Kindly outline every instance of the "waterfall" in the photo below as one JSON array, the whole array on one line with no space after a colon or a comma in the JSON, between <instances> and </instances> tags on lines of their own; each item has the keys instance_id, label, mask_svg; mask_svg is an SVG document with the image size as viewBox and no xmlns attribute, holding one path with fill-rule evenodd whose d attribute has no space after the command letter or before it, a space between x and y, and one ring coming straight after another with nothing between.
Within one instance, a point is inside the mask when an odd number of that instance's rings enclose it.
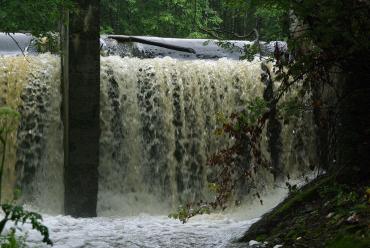
<instances>
[{"instance_id":1,"label":"waterfall","mask_svg":"<svg viewBox=\"0 0 370 248\"><path fill-rule=\"evenodd\" d=\"M143 212L168 214L170 208L182 203L206 198L210 196L206 181L215 175L207 165L208 157L231 142L228 138L215 135L215 131L219 124L217 120L218 115L228 116L233 112L242 110L248 102L258 96L262 98L265 87L260 78L262 72L260 62L234 61L225 59L185 61L168 58L141 59L110 56L101 58L101 130L98 205L98 214L103 216L122 215L135 215ZM63 127L61 120L60 69L59 58L48 54L29 57L29 71L26 84L21 94L22 104L19 110L22 115L17 137L18 143L17 161L18 181L22 188L24 201L49 212L60 213L63 208ZM302 167L311 162L292 158L291 151L295 149L305 150L306 143L312 141L303 141L297 145L297 132L292 126L284 125L283 130L284 155L282 159L285 167L290 168L288 163L300 162ZM10 67L14 61L7 57L2 57L0 65L4 68ZM303 127L304 120L297 120L301 125L301 131L310 132Z\"/></svg>"},{"instance_id":2,"label":"waterfall","mask_svg":"<svg viewBox=\"0 0 370 248\"><path fill-rule=\"evenodd\" d=\"M169 207L184 202L199 200L207 195L207 178L211 172L207 165L207 158L226 142L213 134L218 126L217 113L231 114L235 110L242 108L251 97L262 94L264 88L259 79L261 70L259 63L237 62L224 59L216 61L181 61L169 58L144 60L111 56L102 59L101 79L101 149L99 193L98 209L101 214L134 213L163 210L168 211Z\"/></svg>"}]
</instances>

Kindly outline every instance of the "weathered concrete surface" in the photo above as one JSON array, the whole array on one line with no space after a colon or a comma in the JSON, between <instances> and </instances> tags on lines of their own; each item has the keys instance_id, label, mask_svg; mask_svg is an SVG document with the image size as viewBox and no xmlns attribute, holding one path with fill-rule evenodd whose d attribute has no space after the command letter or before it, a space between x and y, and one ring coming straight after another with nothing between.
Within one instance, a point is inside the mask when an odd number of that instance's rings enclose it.
<instances>
[{"instance_id":1,"label":"weathered concrete surface","mask_svg":"<svg viewBox=\"0 0 370 248\"><path fill-rule=\"evenodd\" d=\"M170 57L183 60L205 59L212 60L223 58L238 60L245 54L245 46L254 43L251 41L222 41L203 39L190 39L170 38L139 36L127 36L127 42L120 42L110 38L106 34L100 37L100 45L102 54L109 55L117 55L123 57L137 57L141 58ZM0 55L21 55L21 52L11 38L3 33L0 33ZM18 34L13 37L20 43L24 50L35 53L37 49L34 42L31 42L32 36L22 34ZM272 55L274 52L276 41L272 42L261 42L262 56ZM159 43L169 47L180 47L187 48L193 52L176 51L176 49L170 49L152 44ZM280 50L287 51L287 45L285 42L277 41ZM129 41L130 38L147 41L147 43ZM24 44L25 41L29 43Z\"/></svg>"},{"instance_id":2,"label":"weathered concrete surface","mask_svg":"<svg viewBox=\"0 0 370 248\"><path fill-rule=\"evenodd\" d=\"M80 217L91 217L96 216L96 210L98 186L99 142L100 128L99 123L100 101L100 76L99 11L99 0L93 0L89 1L79 0L77 2L79 10L77 15L76 13L70 16L69 34L68 83L67 95L65 99L64 106L68 108L64 120L65 125L67 125L65 145L65 173L64 177L65 187L65 214Z\"/></svg>"},{"instance_id":3,"label":"weathered concrete surface","mask_svg":"<svg viewBox=\"0 0 370 248\"><path fill-rule=\"evenodd\" d=\"M102 48L108 55L118 55L122 57L134 57L147 58L166 57L166 56L178 59L190 60L199 59L216 59L225 58L237 60L241 59L245 53L245 46L253 44L253 41L235 41L237 40L222 41L206 39L191 39L171 38L167 38L144 36L135 36L133 40L138 39L144 40L148 42L119 42L113 39L107 38L115 36L102 36L103 45ZM261 55L265 56L273 54L274 52L276 42L261 42ZM177 46L190 49L194 51L194 53L184 52L153 45L149 43L160 43L169 46ZM277 41L280 51L287 51L287 45L285 42Z\"/></svg>"}]
</instances>

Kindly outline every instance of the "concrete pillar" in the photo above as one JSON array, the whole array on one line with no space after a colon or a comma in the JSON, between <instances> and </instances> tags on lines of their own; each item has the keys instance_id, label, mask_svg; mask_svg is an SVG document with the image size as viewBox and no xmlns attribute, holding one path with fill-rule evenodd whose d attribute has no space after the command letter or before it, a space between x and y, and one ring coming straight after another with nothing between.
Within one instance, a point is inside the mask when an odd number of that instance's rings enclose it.
<instances>
[{"instance_id":1,"label":"concrete pillar","mask_svg":"<svg viewBox=\"0 0 370 248\"><path fill-rule=\"evenodd\" d=\"M99 124L100 102L100 78L99 9L99 0L76 0L77 8L69 18L69 30L65 27L63 31L70 34L64 38L63 81L63 105L62 110L65 134L64 139L65 165L64 164L65 203L64 201L65 214L77 217L92 217L96 216L96 212L98 184L99 144L100 128Z\"/></svg>"}]
</instances>

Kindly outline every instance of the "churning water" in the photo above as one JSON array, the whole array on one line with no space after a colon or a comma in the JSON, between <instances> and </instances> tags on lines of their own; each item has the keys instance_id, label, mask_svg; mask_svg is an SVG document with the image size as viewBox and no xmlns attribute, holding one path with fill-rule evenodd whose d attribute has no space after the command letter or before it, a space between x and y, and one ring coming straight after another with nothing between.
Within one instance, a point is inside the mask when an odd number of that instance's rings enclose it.
<instances>
[{"instance_id":1,"label":"churning water","mask_svg":"<svg viewBox=\"0 0 370 248\"><path fill-rule=\"evenodd\" d=\"M67 216L52 216L48 215L44 216L45 223L49 228L55 248L91 248L95 247L104 248L114 248L118 247L137 248L191 248L195 247L216 248L237 248L248 247L248 244L235 242L254 222L258 220L256 217L260 216L279 202L286 195L286 191L280 189L269 193L264 199L265 201L264 206L257 202L233 210L229 212L217 213L195 217L185 224L181 223L177 220L170 219L166 216L142 214L128 217L104 217L81 219L77 219ZM43 247L40 242L41 236L28 228L28 243L30 246Z\"/></svg>"},{"instance_id":2,"label":"churning water","mask_svg":"<svg viewBox=\"0 0 370 248\"><path fill-rule=\"evenodd\" d=\"M215 135L219 115L227 116L236 111L242 110L246 103L258 96L262 97L265 86L260 81L261 70L259 62L233 61L225 59L214 61L183 61L167 58L147 59L123 58L116 56L102 57L101 62L101 128L98 206L98 219L76 219L60 215L63 208L63 158L62 133L63 127L60 116L61 97L60 92L60 66L58 57L45 54L27 59L6 57L0 58L0 80L8 85L10 76L24 88L19 96L23 103L18 107L22 117L17 137L18 149L16 163L19 183L22 187L23 201L49 215L44 218L56 247L239 247L230 241L241 235L255 219L278 203L287 193L283 190L275 190L266 198L263 206L250 203L232 213L221 213L197 217L184 225L165 216L179 204L209 198L210 194L206 181L214 176L206 164L209 156L230 142L226 138ZM298 160L305 163L308 152L301 152L303 158L291 158L290 151L297 148L296 136L298 131L287 126L283 128L284 150L283 161L292 164ZM32 244L39 244L39 237L31 231L29 237ZM21 70L15 66L20 60L27 70ZM300 146L309 143L298 138Z\"/></svg>"}]
</instances>

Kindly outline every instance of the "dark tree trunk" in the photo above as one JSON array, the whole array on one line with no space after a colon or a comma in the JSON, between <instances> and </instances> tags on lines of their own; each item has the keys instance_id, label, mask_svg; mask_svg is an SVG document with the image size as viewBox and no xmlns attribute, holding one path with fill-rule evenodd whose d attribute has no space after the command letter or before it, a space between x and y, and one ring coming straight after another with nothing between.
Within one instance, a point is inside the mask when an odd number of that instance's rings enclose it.
<instances>
[{"instance_id":1,"label":"dark tree trunk","mask_svg":"<svg viewBox=\"0 0 370 248\"><path fill-rule=\"evenodd\" d=\"M369 164L370 158L370 90L369 75L366 68L358 68L363 65L351 65L347 72L348 75L341 88L342 92L342 98L339 105L339 117L336 124L337 148L337 163L340 168L335 168L339 173L338 181L354 183L360 183L369 180L370 172L370 168Z\"/></svg>"},{"instance_id":2,"label":"dark tree trunk","mask_svg":"<svg viewBox=\"0 0 370 248\"><path fill-rule=\"evenodd\" d=\"M99 141L100 130L99 123L100 101L100 75L99 28L99 0L76 0L78 10L73 13L70 18L69 31L69 37L68 62L63 64L68 64L68 68L64 68L65 70L64 74L66 78L64 86L64 113L65 137L65 172L64 176L65 188L65 214L80 217L91 217L96 216L96 212L98 185Z\"/></svg>"},{"instance_id":3,"label":"dark tree trunk","mask_svg":"<svg viewBox=\"0 0 370 248\"><path fill-rule=\"evenodd\" d=\"M265 72L262 74L262 78L266 86L263 96L265 101L269 103L268 108L269 106L269 115L267 125L268 149L270 156L271 163L273 176L274 176L274 180L281 181L284 179L284 170L281 164L282 143L281 136L282 126L279 120L278 120L276 104L273 100L274 98L274 82L272 79L270 71L267 66L263 64L261 69Z\"/></svg>"},{"instance_id":4,"label":"dark tree trunk","mask_svg":"<svg viewBox=\"0 0 370 248\"><path fill-rule=\"evenodd\" d=\"M315 125L315 139L316 153L317 165L319 169L323 169L328 170L329 161L329 146L328 139L329 135L328 130L328 124L325 120L326 114L322 109L317 107L313 109L313 117ZM324 98L322 94L322 83L318 84L312 84L312 102L320 102Z\"/></svg>"}]
</instances>

